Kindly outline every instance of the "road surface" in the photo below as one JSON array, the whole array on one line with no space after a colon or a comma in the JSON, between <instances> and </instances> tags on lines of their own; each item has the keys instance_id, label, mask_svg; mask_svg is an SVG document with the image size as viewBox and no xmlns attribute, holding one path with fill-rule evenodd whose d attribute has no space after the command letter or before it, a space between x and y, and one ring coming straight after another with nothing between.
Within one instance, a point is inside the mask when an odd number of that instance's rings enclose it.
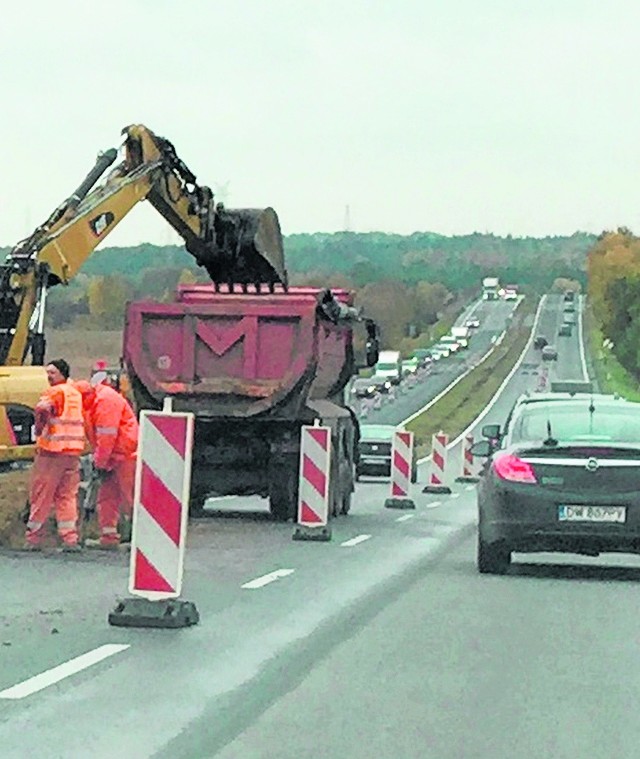
<instances>
[{"instance_id":1,"label":"road surface","mask_svg":"<svg viewBox=\"0 0 640 759\"><path fill-rule=\"evenodd\" d=\"M618 758L636 757L640 730L632 712L638 693L636 616L640 562L630 557L588 559L518 556L510 576L480 577L474 567L475 486L455 484L452 496L423 495L419 483L414 489L417 510L405 513L383 509L388 482L360 483L352 516L335 521L333 541L322 544L293 543L291 525L273 524L243 499L244 518L202 520L191 527L183 597L196 601L202 617L199 626L181 631L109 629L105 616L126 589L127 566L125 557L4 556L0 568L4 602L0 610L0 744L2 757L148 757L248 759L263 757L427 757ZM530 350L480 424L503 420L516 396L540 382L539 352ZM578 330L572 338L558 338L559 359L550 372L565 380L582 377ZM547 298L535 329L551 338L559 318L560 298ZM425 482L429 463L423 463L419 480Z\"/></svg>"}]
</instances>

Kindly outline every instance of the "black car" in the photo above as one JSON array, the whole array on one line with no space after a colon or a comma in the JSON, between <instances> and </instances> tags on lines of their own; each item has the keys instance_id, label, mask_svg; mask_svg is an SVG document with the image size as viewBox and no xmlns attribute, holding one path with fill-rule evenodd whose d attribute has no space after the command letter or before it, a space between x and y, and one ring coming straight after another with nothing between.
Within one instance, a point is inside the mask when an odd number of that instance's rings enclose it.
<instances>
[{"instance_id":1,"label":"black car","mask_svg":"<svg viewBox=\"0 0 640 759\"><path fill-rule=\"evenodd\" d=\"M393 436L398 427L391 425L361 424L356 467L356 481L363 475L389 477L391 473L391 460ZM411 483L417 482L417 454L414 446L411 476Z\"/></svg>"},{"instance_id":2,"label":"black car","mask_svg":"<svg viewBox=\"0 0 640 759\"><path fill-rule=\"evenodd\" d=\"M488 439L473 445L473 455L488 456L478 489L479 526L477 563L481 573L504 573L510 564L512 552L564 552L596 556L603 552L640 553L640 405L612 396L587 393L547 393L519 399L510 415L507 428L501 432L496 425L487 425L482 432Z\"/></svg>"},{"instance_id":3,"label":"black car","mask_svg":"<svg viewBox=\"0 0 640 759\"><path fill-rule=\"evenodd\" d=\"M537 349L543 349L548 343L548 341L546 337L542 335L539 335L535 337L534 342L534 348Z\"/></svg>"}]
</instances>

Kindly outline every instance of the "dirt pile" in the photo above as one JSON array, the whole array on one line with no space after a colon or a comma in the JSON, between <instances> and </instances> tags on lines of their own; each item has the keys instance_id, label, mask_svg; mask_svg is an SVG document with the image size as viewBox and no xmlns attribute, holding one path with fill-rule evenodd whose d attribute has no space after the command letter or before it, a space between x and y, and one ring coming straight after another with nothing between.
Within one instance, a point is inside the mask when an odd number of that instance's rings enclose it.
<instances>
[{"instance_id":1,"label":"dirt pile","mask_svg":"<svg viewBox=\"0 0 640 759\"><path fill-rule=\"evenodd\" d=\"M28 489L30 473L30 469L20 469L0 473L0 547L20 548L23 544L25 527L23 519L28 497Z\"/></svg>"}]
</instances>

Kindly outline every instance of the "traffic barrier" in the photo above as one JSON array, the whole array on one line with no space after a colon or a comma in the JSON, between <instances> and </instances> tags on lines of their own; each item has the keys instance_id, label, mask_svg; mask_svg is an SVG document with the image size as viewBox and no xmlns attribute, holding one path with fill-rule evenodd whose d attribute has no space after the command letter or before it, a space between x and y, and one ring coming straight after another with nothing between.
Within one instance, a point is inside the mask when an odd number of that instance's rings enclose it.
<instances>
[{"instance_id":1,"label":"traffic barrier","mask_svg":"<svg viewBox=\"0 0 640 759\"><path fill-rule=\"evenodd\" d=\"M329 505L331 493L330 482L331 448L331 428L320 426L302 426L301 436L297 523L293 536L293 540L329 541L331 537L331 529L328 524L329 514Z\"/></svg>"},{"instance_id":2,"label":"traffic barrier","mask_svg":"<svg viewBox=\"0 0 640 759\"><path fill-rule=\"evenodd\" d=\"M456 480L456 482L469 483L479 482L479 478L476 474L477 464L471 452L471 449L474 443L474 436L469 434L464 437L462 441L461 451L462 453L462 474Z\"/></svg>"},{"instance_id":3,"label":"traffic barrier","mask_svg":"<svg viewBox=\"0 0 640 759\"><path fill-rule=\"evenodd\" d=\"M140 417L140 431L135 483L129 580L129 593L134 597L120 600L108 618L109 623L116 626L176 628L198 624L199 615L193 603L179 599L182 583L190 488L194 417L192 413L173 413L170 398L161 411L142 411Z\"/></svg>"},{"instance_id":4,"label":"traffic barrier","mask_svg":"<svg viewBox=\"0 0 640 759\"><path fill-rule=\"evenodd\" d=\"M431 470L428 484L424 487L422 492L426 493L447 494L451 493L450 487L445 484L446 480L448 455L448 436L442 431L432 436L432 441Z\"/></svg>"},{"instance_id":5,"label":"traffic barrier","mask_svg":"<svg viewBox=\"0 0 640 759\"><path fill-rule=\"evenodd\" d=\"M409 496L413 458L414 436L412 432L395 430L393 437L391 463L391 494L384 504L385 508L408 509L415 509L415 503Z\"/></svg>"}]
</instances>

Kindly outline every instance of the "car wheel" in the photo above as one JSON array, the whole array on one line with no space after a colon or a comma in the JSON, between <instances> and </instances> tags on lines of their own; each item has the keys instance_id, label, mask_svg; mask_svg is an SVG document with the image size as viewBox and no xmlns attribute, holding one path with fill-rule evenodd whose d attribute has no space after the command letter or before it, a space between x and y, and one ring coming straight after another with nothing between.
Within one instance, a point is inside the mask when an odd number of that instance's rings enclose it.
<instances>
[{"instance_id":1,"label":"car wheel","mask_svg":"<svg viewBox=\"0 0 640 759\"><path fill-rule=\"evenodd\" d=\"M477 561L477 565L479 573L496 574L505 574L509 567L511 562L511 553L506 546L501 543L487 544L478 533Z\"/></svg>"}]
</instances>

